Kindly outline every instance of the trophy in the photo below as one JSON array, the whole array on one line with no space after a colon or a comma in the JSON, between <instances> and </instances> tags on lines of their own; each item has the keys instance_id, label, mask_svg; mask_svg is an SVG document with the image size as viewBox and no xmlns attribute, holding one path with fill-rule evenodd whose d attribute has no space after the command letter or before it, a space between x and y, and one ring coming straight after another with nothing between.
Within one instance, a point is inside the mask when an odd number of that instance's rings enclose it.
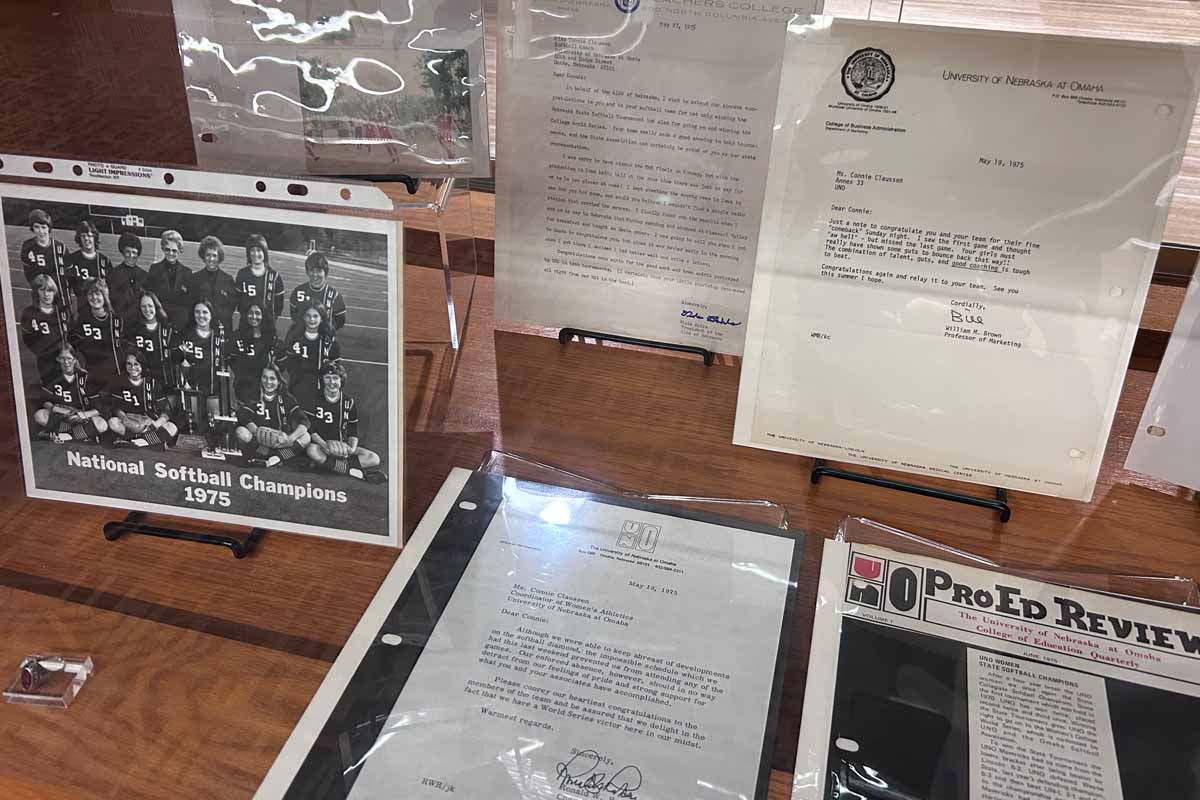
<instances>
[{"instance_id":1,"label":"trophy","mask_svg":"<svg viewBox=\"0 0 1200 800\"><path fill-rule=\"evenodd\" d=\"M203 399L190 380L192 364L186 357L181 363L174 365L174 378L177 389L179 406L184 418L176 445L176 449L192 452L204 453L207 448L207 442L201 432L201 406Z\"/></svg>"},{"instance_id":2,"label":"trophy","mask_svg":"<svg viewBox=\"0 0 1200 800\"><path fill-rule=\"evenodd\" d=\"M213 351L217 362L215 374L216 382L217 412L209 415L209 445L202 452L202 457L224 461L228 456L237 456L241 454L240 448L233 446L233 435L237 420L235 412L236 408L233 376L225 346L225 325L218 321L214 335Z\"/></svg>"}]
</instances>

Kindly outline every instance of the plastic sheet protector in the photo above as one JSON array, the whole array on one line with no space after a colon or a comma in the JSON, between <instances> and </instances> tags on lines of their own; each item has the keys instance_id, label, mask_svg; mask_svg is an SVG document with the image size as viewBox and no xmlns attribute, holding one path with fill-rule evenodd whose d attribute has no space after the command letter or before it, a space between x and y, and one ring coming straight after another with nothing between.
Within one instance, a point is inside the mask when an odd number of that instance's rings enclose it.
<instances>
[{"instance_id":1,"label":"plastic sheet protector","mask_svg":"<svg viewBox=\"0 0 1200 800\"><path fill-rule=\"evenodd\" d=\"M803 536L778 529L460 469L451 473L264 780L256 798L559 798L566 800L765 798Z\"/></svg>"},{"instance_id":2,"label":"plastic sheet protector","mask_svg":"<svg viewBox=\"0 0 1200 800\"><path fill-rule=\"evenodd\" d=\"M374 185L337 181L284 181L249 175L0 155L0 280L26 494L36 497L395 546L399 544L403 455L402 394L403 220L390 199Z\"/></svg>"},{"instance_id":3,"label":"plastic sheet protector","mask_svg":"<svg viewBox=\"0 0 1200 800\"><path fill-rule=\"evenodd\" d=\"M339 0L174 0L177 34L199 166L203 168L266 171L288 174L375 176L490 175L482 9L470 0L375 0L369 4Z\"/></svg>"},{"instance_id":4,"label":"plastic sheet protector","mask_svg":"<svg viewBox=\"0 0 1200 800\"><path fill-rule=\"evenodd\" d=\"M1042 797L1108 800L1143 798L1149 785L1160 796L1195 797L1200 790L1200 732L1193 722L1200 709L1200 615L1191 610L1039 582L998 572L867 545L827 541L824 548L792 800L834 800L838 798L958 798L965 800Z\"/></svg>"},{"instance_id":5,"label":"plastic sheet protector","mask_svg":"<svg viewBox=\"0 0 1200 800\"><path fill-rule=\"evenodd\" d=\"M734 435L738 444L1082 500L1093 493L1150 280L1195 106L1198 56L1192 47L836 20L823 17L790 25L765 202Z\"/></svg>"},{"instance_id":6,"label":"plastic sheet protector","mask_svg":"<svg viewBox=\"0 0 1200 800\"><path fill-rule=\"evenodd\" d=\"M737 354L742 351L787 18L820 10L821 0L794 0L790 2L634 0L504 0L500 4L501 93L498 115L496 278L498 318L541 325L580 328Z\"/></svg>"},{"instance_id":7,"label":"plastic sheet protector","mask_svg":"<svg viewBox=\"0 0 1200 800\"><path fill-rule=\"evenodd\" d=\"M1193 277L1162 362L1125 464L1126 468L1195 489L1200 489L1200 416L1197 412L1197 400L1200 396L1200 277Z\"/></svg>"}]
</instances>

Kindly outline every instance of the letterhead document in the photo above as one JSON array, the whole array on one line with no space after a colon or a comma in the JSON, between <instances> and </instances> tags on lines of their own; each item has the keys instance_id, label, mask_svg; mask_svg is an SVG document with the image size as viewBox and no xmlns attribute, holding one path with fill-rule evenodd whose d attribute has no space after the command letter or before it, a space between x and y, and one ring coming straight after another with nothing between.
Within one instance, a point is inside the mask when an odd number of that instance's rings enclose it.
<instances>
[{"instance_id":1,"label":"letterhead document","mask_svg":"<svg viewBox=\"0 0 1200 800\"><path fill-rule=\"evenodd\" d=\"M577 800L764 798L802 541L797 534L458 469L446 482L263 782L256 798L553 798Z\"/></svg>"},{"instance_id":2,"label":"letterhead document","mask_svg":"<svg viewBox=\"0 0 1200 800\"><path fill-rule=\"evenodd\" d=\"M779 3L720 0L505 0L500 3L500 88L497 142L497 317L510 321L587 329L741 355L786 25L790 16L820 12L822 0L788 0Z\"/></svg>"},{"instance_id":3,"label":"letterhead document","mask_svg":"<svg viewBox=\"0 0 1200 800\"><path fill-rule=\"evenodd\" d=\"M1125 468L1200 490L1200 360L1200 276L1194 276L1189 285L1184 304L1178 317L1126 461Z\"/></svg>"},{"instance_id":4,"label":"letterhead document","mask_svg":"<svg viewBox=\"0 0 1200 800\"><path fill-rule=\"evenodd\" d=\"M733 441L739 444L1082 500L1092 497L1195 108L1197 51L1190 47L822 19L789 29Z\"/></svg>"},{"instance_id":5,"label":"letterhead document","mask_svg":"<svg viewBox=\"0 0 1200 800\"><path fill-rule=\"evenodd\" d=\"M1167 797L1196 797L1200 791L1200 731L1194 721L1200 710L1200 616L1193 610L1091 592L871 546L829 541L825 542L792 800L823 800L834 797L961 798L965 800L1023 800L1034 797L1116 800L1145 797L1147 785Z\"/></svg>"}]
</instances>

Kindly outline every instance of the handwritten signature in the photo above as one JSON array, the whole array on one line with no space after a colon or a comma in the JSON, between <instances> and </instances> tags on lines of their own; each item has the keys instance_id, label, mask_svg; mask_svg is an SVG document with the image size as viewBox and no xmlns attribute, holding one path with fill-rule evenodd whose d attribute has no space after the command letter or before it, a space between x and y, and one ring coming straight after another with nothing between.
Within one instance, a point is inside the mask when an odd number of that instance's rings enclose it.
<instances>
[{"instance_id":1,"label":"handwritten signature","mask_svg":"<svg viewBox=\"0 0 1200 800\"><path fill-rule=\"evenodd\" d=\"M722 317L718 315L706 315L687 309L683 309L681 313L681 318L691 318L698 319L719 325L732 326L741 326L741 322Z\"/></svg>"},{"instance_id":2,"label":"handwritten signature","mask_svg":"<svg viewBox=\"0 0 1200 800\"><path fill-rule=\"evenodd\" d=\"M611 800L636 800L636 793L643 781L641 770L633 765L622 767L609 777L607 772L597 771L603 761L608 761L594 750L586 749L578 752L568 761L558 763L556 768L560 789L572 790L586 797L598 798L604 795Z\"/></svg>"}]
</instances>

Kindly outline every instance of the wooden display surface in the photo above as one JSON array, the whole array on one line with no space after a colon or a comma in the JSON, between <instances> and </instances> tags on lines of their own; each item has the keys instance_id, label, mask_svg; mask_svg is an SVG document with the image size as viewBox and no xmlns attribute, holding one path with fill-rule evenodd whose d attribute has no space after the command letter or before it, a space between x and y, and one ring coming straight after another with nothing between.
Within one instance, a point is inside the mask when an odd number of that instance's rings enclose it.
<instances>
[{"instance_id":1,"label":"wooden display surface","mask_svg":"<svg viewBox=\"0 0 1200 800\"><path fill-rule=\"evenodd\" d=\"M269 532L253 555L237 562L224 549L132 536L107 543L100 526L117 516L107 509L24 499L5 346L0 353L0 460L0 681L8 684L23 656L35 652L88 653L97 671L68 711L0 704L0 798L240 798L252 794L397 555L387 548ZM736 358L706 369L695 360L624 348L559 343L528 329L494 331L491 278L479 278L462 350L455 354L442 335L441 273L414 265L406 272L406 410L405 529L410 532L452 466L474 467L490 448L501 448L638 491L767 498L787 506L792 527L809 533L771 780L771 799L788 799L802 702L818 551L845 515L863 516L1013 565L1200 577L1200 508L1195 493L1128 472L1121 468L1154 373L1130 369L1093 503L1080 503L1011 492L1014 520L1003 526L985 511L840 481L809 485L810 459L731 445L739 370ZM109 4L13 4L0 23L0 87L7 98L22 98L35 86L36 103L12 103L0 124L0 151L28 149L35 142L55 154L185 162L192 153L167 0L122 0ZM1176 0L1150 0L1136 5L1089 2L954 3L908 0L904 20L1171 39L1193 37L1200 11ZM1200 161L1191 147L1173 207L1167 239L1200 243ZM1162 339L1171 328L1184 290L1156 284L1142 320L1142 334ZM472 220L454 220L455 234L490 243L491 198L478 197ZM429 236L415 235L411 263L437 263ZM844 0L829 11L865 17L869 0ZM887 0L875 0L872 18L887 18ZM73 100L82 85L88 102Z\"/></svg>"},{"instance_id":2,"label":"wooden display surface","mask_svg":"<svg viewBox=\"0 0 1200 800\"><path fill-rule=\"evenodd\" d=\"M9 680L22 656L37 651L91 654L98 669L70 710L0 705L0 797L237 798L252 794L396 556L387 548L269 532L253 555L237 562L223 549L135 536L107 543L99 531L110 510L24 499L10 413L0 431L0 488L0 679ZM771 798L787 799L802 701L820 541L847 515L863 516L1012 564L1200 577L1200 507L1193 493L1126 472L1121 467L1154 373L1130 370L1095 499L1087 504L1012 492L1014 519L1003 526L985 511L844 482L809 485L809 459L730 445L739 371L736 358L706 369L697 360L626 348L568 344L525 330L493 330L491 278L479 279L464 347L456 356L443 342L413 339L406 345L407 407L405 528L411 530L452 466L476 466L489 449L501 448L638 491L773 499L787 506L792 527L809 533L776 747ZM439 280L423 280L423 268L410 268L407 297L407 327L412 334L436 330Z\"/></svg>"}]
</instances>

